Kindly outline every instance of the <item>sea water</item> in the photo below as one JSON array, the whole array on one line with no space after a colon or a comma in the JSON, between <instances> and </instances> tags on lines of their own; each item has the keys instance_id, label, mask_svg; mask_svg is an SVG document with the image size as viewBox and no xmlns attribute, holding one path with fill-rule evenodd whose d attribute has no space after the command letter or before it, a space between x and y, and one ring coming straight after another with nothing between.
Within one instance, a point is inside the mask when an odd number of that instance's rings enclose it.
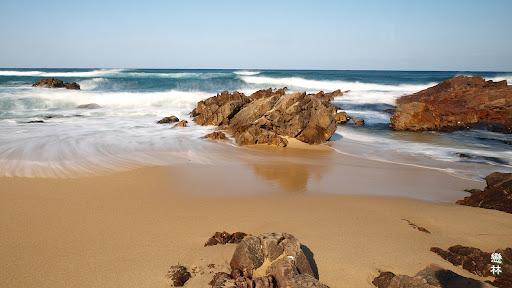
<instances>
[{"instance_id":1,"label":"sea water","mask_svg":"<svg viewBox=\"0 0 512 288\"><path fill-rule=\"evenodd\" d=\"M188 115L198 101L225 90L236 90L249 94L259 89L287 87L291 91L305 91L310 92L339 90L346 91L343 96L335 98L333 102L351 115L363 118L367 124L362 128L350 124L339 127L327 146L335 152L359 157L438 169L461 176L477 179L493 171L512 171L512 136L480 130L467 130L450 133L434 132L399 132L390 130L388 109L393 107L398 97L419 91L455 75L481 75L487 79L512 81L512 73L455 71L449 72L403 71L222 70L101 69L0 69L0 175L35 176L63 176L77 172L92 172L101 169L129 168L144 165L167 165L177 163L215 163L229 160L221 158L220 146L200 138L215 128L195 125ZM53 89L30 87L37 79L52 77L79 82L82 90ZM188 120L190 127L183 129L172 129L167 125L156 125L156 121L170 114ZM95 103L101 105L101 109L78 109L77 105ZM28 123L41 120L45 123Z\"/></svg>"}]
</instances>

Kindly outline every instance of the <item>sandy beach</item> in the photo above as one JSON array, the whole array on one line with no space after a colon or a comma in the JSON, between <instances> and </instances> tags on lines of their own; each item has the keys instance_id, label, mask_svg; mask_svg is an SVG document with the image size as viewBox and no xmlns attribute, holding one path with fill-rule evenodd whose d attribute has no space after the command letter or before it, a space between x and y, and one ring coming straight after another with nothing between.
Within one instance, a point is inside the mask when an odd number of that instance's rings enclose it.
<instances>
[{"instance_id":1,"label":"sandy beach","mask_svg":"<svg viewBox=\"0 0 512 288\"><path fill-rule=\"evenodd\" d=\"M321 281L332 287L373 287L371 282L381 269L412 275L432 262L466 276L477 277L443 260L429 250L431 246L447 247L458 244L476 247L487 251L512 245L512 215L498 211L454 205L451 199L466 194L461 189L482 187L484 183L461 179L440 171L373 161L342 155L331 156L330 152L297 150L271 151L250 148L250 153L272 153L276 158L266 163L243 162L219 165L186 164L169 167L151 167L94 176L65 179L2 177L0 181L0 281L4 287L169 287L165 275L168 267L179 263L199 272L185 287L206 287L212 276L207 264L215 264L218 270L227 269L235 244L202 247L206 240L216 231L240 231L252 234L267 232L287 232L294 235L313 252ZM431 235L413 229L406 220L428 229ZM447 201L421 201L426 195ZM309 163L310 159L320 159L321 165ZM293 157L294 152L302 154L301 158Z\"/></svg>"}]
</instances>

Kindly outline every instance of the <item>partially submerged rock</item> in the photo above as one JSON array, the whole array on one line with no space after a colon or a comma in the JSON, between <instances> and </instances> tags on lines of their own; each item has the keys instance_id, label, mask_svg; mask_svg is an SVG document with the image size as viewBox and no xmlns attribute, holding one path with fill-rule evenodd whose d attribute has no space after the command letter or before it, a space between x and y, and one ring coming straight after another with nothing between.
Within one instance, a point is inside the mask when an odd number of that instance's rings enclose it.
<instances>
[{"instance_id":1,"label":"partially submerged rock","mask_svg":"<svg viewBox=\"0 0 512 288\"><path fill-rule=\"evenodd\" d=\"M187 271L187 267L180 265L175 265L170 267L167 274L167 279L168 277L171 286L174 287L182 287L191 277L191 273Z\"/></svg>"},{"instance_id":2,"label":"partially submerged rock","mask_svg":"<svg viewBox=\"0 0 512 288\"><path fill-rule=\"evenodd\" d=\"M350 118L355 125L358 126L364 126L365 124L365 123L364 119L358 117L352 116Z\"/></svg>"},{"instance_id":3,"label":"partially submerged rock","mask_svg":"<svg viewBox=\"0 0 512 288\"><path fill-rule=\"evenodd\" d=\"M466 197L463 199L456 202L457 204L469 206L478 207L503 211L508 213L512 213L512 173L505 173L495 172L485 177L487 185L483 191L475 190L471 190L471 195Z\"/></svg>"},{"instance_id":4,"label":"partially submerged rock","mask_svg":"<svg viewBox=\"0 0 512 288\"><path fill-rule=\"evenodd\" d=\"M401 275L396 275L391 272L383 272L371 282L378 288L463 288L492 288L493 286L487 283L473 279L464 277L450 270L446 270L439 266L432 264L418 272L415 276Z\"/></svg>"},{"instance_id":5,"label":"partially submerged rock","mask_svg":"<svg viewBox=\"0 0 512 288\"><path fill-rule=\"evenodd\" d=\"M56 88L64 88L68 89L79 90L80 89L80 85L78 83L74 82L65 82L62 80L54 78L44 78L46 79L41 79L32 84L33 87L37 87Z\"/></svg>"},{"instance_id":6,"label":"partially submerged rock","mask_svg":"<svg viewBox=\"0 0 512 288\"><path fill-rule=\"evenodd\" d=\"M180 121L179 118L173 115L170 116L166 117L165 117L156 122L158 123L156 124L166 124L175 123Z\"/></svg>"},{"instance_id":7,"label":"partially submerged rock","mask_svg":"<svg viewBox=\"0 0 512 288\"><path fill-rule=\"evenodd\" d=\"M199 102L197 106L191 113L195 122L201 125L210 125L225 126L233 135L238 145L268 144L286 147L288 141L285 137L295 138L303 142L311 144L320 144L330 139L336 128L335 116L336 108L323 96L332 94L322 92L323 97L316 94L297 93L285 94L286 88L275 90L269 89L257 91L248 97L238 92L223 92L215 96Z\"/></svg>"},{"instance_id":8,"label":"partially submerged rock","mask_svg":"<svg viewBox=\"0 0 512 288\"><path fill-rule=\"evenodd\" d=\"M240 232L229 233L224 231L225 232L215 232L207 241L204 245L205 247L207 246L211 246L219 244L222 245L230 243L234 243L236 244L241 242L247 235L246 233Z\"/></svg>"},{"instance_id":9,"label":"partially submerged rock","mask_svg":"<svg viewBox=\"0 0 512 288\"><path fill-rule=\"evenodd\" d=\"M219 131L215 131L213 132L208 134L203 137L212 140L226 140L227 138L227 137L224 132Z\"/></svg>"},{"instance_id":10,"label":"partially submerged rock","mask_svg":"<svg viewBox=\"0 0 512 288\"><path fill-rule=\"evenodd\" d=\"M396 130L410 130L414 131L427 130L449 131L477 127L482 127L494 131L506 133L512 133L512 87L507 85L506 81L495 82L491 81L485 81L482 77L474 76L458 76L442 82L434 86L408 96L403 96L396 101L397 106L395 112L391 118L391 127Z\"/></svg>"},{"instance_id":11,"label":"partially submerged rock","mask_svg":"<svg viewBox=\"0 0 512 288\"><path fill-rule=\"evenodd\" d=\"M186 120L181 120L177 122L173 127L174 128L183 128L188 127L188 121Z\"/></svg>"},{"instance_id":12,"label":"partially submerged rock","mask_svg":"<svg viewBox=\"0 0 512 288\"><path fill-rule=\"evenodd\" d=\"M322 100L329 101L331 101L335 98L333 97L338 97L343 95L343 92L339 89L336 90L331 92L327 92L321 91L315 94L312 94L316 97Z\"/></svg>"},{"instance_id":13,"label":"partially submerged rock","mask_svg":"<svg viewBox=\"0 0 512 288\"><path fill-rule=\"evenodd\" d=\"M79 105L75 108L80 109L97 109L102 108L99 104L93 103L87 103L89 104L85 104Z\"/></svg>"},{"instance_id":14,"label":"partially submerged rock","mask_svg":"<svg viewBox=\"0 0 512 288\"><path fill-rule=\"evenodd\" d=\"M347 123L350 119L350 118L346 112L342 111L335 113L335 120L337 124L343 124Z\"/></svg>"}]
</instances>

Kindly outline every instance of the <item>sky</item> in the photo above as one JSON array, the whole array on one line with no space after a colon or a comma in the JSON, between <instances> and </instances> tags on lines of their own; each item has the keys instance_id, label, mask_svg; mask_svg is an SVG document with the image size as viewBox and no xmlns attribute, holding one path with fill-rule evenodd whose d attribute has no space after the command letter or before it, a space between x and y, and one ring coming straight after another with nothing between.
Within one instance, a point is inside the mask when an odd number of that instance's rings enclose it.
<instances>
[{"instance_id":1,"label":"sky","mask_svg":"<svg viewBox=\"0 0 512 288\"><path fill-rule=\"evenodd\" d=\"M193 0L150 0L138 1L92 0L84 1L62 0L0 0L0 67L77 68L202 68L275 69L449 70L464 71L512 71L512 1L506 0L474 1L470 0L346 1L257 0L252 1L230 0L207 1Z\"/></svg>"}]
</instances>

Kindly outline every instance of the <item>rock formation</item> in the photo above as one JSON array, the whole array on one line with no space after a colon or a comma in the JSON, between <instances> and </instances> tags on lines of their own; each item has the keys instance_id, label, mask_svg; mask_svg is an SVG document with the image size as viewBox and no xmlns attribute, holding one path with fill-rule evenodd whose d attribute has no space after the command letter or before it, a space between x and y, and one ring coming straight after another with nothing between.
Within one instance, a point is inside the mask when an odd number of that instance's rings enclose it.
<instances>
[{"instance_id":1,"label":"rock formation","mask_svg":"<svg viewBox=\"0 0 512 288\"><path fill-rule=\"evenodd\" d=\"M230 243L234 243L236 244L241 242L247 235L246 233L240 232L229 233L224 231L225 232L215 232L207 241L204 245L205 247L208 246L213 246L218 244L222 245Z\"/></svg>"},{"instance_id":2,"label":"rock formation","mask_svg":"<svg viewBox=\"0 0 512 288\"><path fill-rule=\"evenodd\" d=\"M255 236L247 236L239 243L234 253L230 263L232 271L231 275L235 279L241 278L252 279L259 277L272 277L276 284L276 287L299 288L304 287L328 287L318 281L318 275L314 272L316 268L306 256L300 243L294 236L286 233L268 233Z\"/></svg>"},{"instance_id":3,"label":"rock formation","mask_svg":"<svg viewBox=\"0 0 512 288\"><path fill-rule=\"evenodd\" d=\"M341 112L337 112L335 115L335 120L337 124L343 124L347 123L350 119L350 118L346 112L342 111Z\"/></svg>"},{"instance_id":4,"label":"rock formation","mask_svg":"<svg viewBox=\"0 0 512 288\"><path fill-rule=\"evenodd\" d=\"M191 273L186 270L188 269L184 266L179 265L175 265L170 267L167 274L167 279L168 277L171 286L174 287L182 287L191 277Z\"/></svg>"},{"instance_id":5,"label":"rock formation","mask_svg":"<svg viewBox=\"0 0 512 288\"><path fill-rule=\"evenodd\" d=\"M442 82L434 86L408 96L403 96L396 101L397 106L395 112L391 118L391 128L397 130L410 130L414 131L427 130L449 131L476 127L480 127L499 132L512 133L512 87L507 85L506 81L495 82L491 81L486 81L481 77L458 76Z\"/></svg>"},{"instance_id":6,"label":"rock formation","mask_svg":"<svg viewBox=\"0 0 512 288\"><path fill-rule=\"evenodd\" d=\"M54 78L44 78L46 79L41 79L35 82L32 86L35 87L57 88L63 88L75 90L79 90L80 88L79 84L75 82L65 82L62 80Z\"/></svg>"},{"instance_id":7,"label":"rock formation","mask_svg":"<svg viewBox=\"0 0 512 288\"><path fill-rule=\"evenodd\" d=\"M462 268L476 275L484 277L494 276L491 272L491 253L483 251L477 248L458 245L449 247L448 250L444 250L438 247L432 247L430 250L449 262L456 266L462 266ZM496 280L487 282L497 287L503 288L512 287L512 248L507 248L505 249L499 249L493 252L499 253L502 257L502 263L499 264L503 272L495 276Z\"/></svg>"},{"instance_id":8,"label":"rock formation","mask_svg":"<svg viewBox=\"0 0 512 288\"><path fill-rule=\"evenodd\" d=\"M179 118L173 115L170 116L166 117L165 117L156 122L158 123L156 124L166 124L175 123L180 121Z\"/></svg>"},{"instance_id":9,"label":"rock formation","mask_svg":"<svg viewBox=\"0 0 512 288\"><path fill-rule=\"evenodd\" d=\"M512 173L505 173L495 172L485 177L487 185L483 191L474 189L470 190L472 195L466 197L462 200L459 200L455 203L462 205L498 210L503 211L508 213L512 213Z\"/></svg>"},{"instance_id":10,"label":"rock formation","mask_svg":"<svg viewBox=\"0 0 512 288\"><path fill-rule=\"evenodd\" d=\"M75 108L80 109L97 109L102 108L99 104L93 103L87 103L89 104L85 104L79 105Z\"/></svg>"},{"instance_id":11,"label":"rock formation","mask_svg":"<svg viewBox=\"0 0 512 288\"><path fill-rule=\"evenodd\" d=\"M326 98L331 98L331 95L337 95L336 91L331 93L320 92L316 94L296 93L285 94L286 88L275 90L269 89L257 91L248 97L238 92L222 92L215 96L199 102L191 114L198 125L210 125L225 126L233 135L238 145L263 144L270 144L280 146L286 146L288 142L285 137L295 138L309 144L318 144L323 143L330 139L336 128L336 123L335 119L336 109Z\"/></svg>"},{"instance_id":12,"label":"rock formation","mask_svg":"<svg viewBox=\"0 0 512 288\"><path fill-rule=\"evenodd\" d=\"M424 269L418 272L415 276L401 275L396 275L391 272L383 272L371 282L378 288L463 288L493 288L494 286L484 282L461 276L452 271L444 269L437 265L431 264Z\"/></svg>"},{"instance_id":13,"label":"rock formation","mask_svg":"<svg viewBox=\"0 0 512 288\"><path fill-rule=\"evenodd\" d=\"M188 127L188 121L186 120L180 120L180 121L176 123L173 127L174 128L183 128Z\"/></svg>"},{"instance_id":14,"label":"rock formation","mask_svg":"<svg viewBox=\"0 0 512 288\"><path fill-rule=\"evenodd\" d=\"M220 131L215 131L213 132L208 134L203 137L212 140L225 140L227 139L226 134Z\"/></svg>"}]
</instances>

